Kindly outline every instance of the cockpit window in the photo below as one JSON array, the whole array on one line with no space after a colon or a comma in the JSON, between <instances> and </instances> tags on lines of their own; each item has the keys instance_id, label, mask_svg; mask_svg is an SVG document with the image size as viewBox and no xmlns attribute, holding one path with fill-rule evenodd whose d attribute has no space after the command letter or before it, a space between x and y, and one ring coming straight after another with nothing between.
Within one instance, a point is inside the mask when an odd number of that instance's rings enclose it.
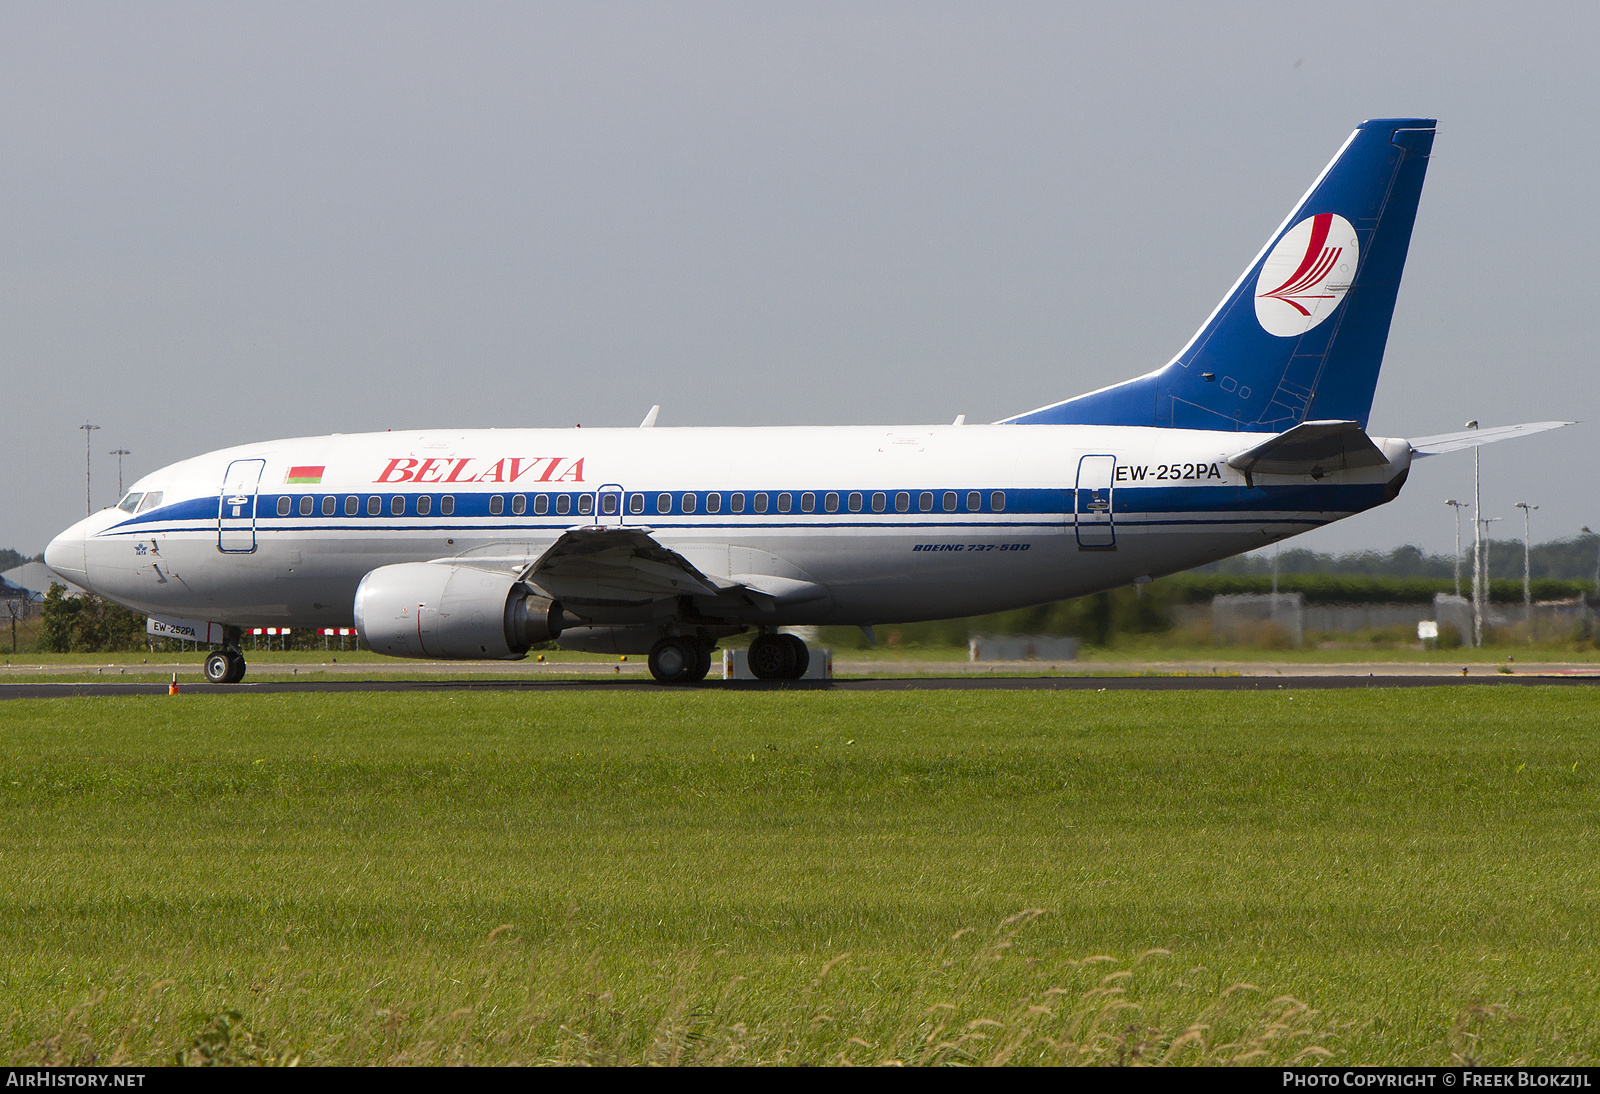
<instances>
[{"instance_id":1,"label":"cockpit window","mask_svg":"<svg viewBox=\"0 0 1600 1094\"><path fill-rule=\"evenodd\" d=\"M144 494L143 499L139 506L139 512L144 512L157 508L162 504L164 493L163 491L152 491Z\"/></svg>"},{"instance_id":2,"label":"cockpit window","mask_svg":"<svg viewBox=\"0 0 1600 1094\"><path fill-rule=\"evenodd\" d=\"M129 513L133 513L137 511L141 498L145 495L141 492L129 492L116 507L121 511Z\"/></svg>"}]
</instances>

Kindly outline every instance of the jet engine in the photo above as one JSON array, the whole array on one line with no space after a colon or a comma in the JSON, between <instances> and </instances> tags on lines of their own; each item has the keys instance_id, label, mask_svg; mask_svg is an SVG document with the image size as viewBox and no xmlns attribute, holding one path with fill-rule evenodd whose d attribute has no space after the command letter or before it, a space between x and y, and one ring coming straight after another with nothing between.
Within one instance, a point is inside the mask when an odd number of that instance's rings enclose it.
<instances>
[{"instance_id":1,"label":"jet engine","mask_svg":"<svg viewBox=\"0 0 1600 1094\"><path fill-rule=\"evenodd\" d=\"M520 659L532 645L556 638L566 624L580 622L554 601L508 574L444 563L410 563L382 566L368 573L358 586L353 607L357 632L372 650L389 656L452 659Z\"/></svg>"}]
</instances>

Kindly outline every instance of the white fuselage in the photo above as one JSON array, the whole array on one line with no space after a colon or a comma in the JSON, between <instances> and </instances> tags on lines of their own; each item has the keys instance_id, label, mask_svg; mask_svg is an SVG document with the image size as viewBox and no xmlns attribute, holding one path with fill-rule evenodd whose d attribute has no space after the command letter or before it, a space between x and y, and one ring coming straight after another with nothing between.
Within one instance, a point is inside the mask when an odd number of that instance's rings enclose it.
<instances>
[{"instance_id":1,"label":"white fuselage","mask_svg":"<svg viewBox=\"0 0 1600 1094\"><path fill-rule=\"evenodd\" d=\"M170 465L137 481L128 496L162 494L142 511L106 510L84 519L52 542L46 561L65 578L146 614L243 626L349 627L356 587L371 570L394 563L457 559L515 567L533 562L569 528L599 524L639 526L708 576L759 575L823 587L828 595L784 607L759 622L778 624L869 624L970 615L1063 599L1193 567L1340 519L1392 498L1410 462L1405 442L1378 441L1389 464L1322 477L1246 477L1225 463L1253 438L1247 434L1139 427L993 425L890 427L436 430L292 439L242 445ZM660 604L651 607L616 605L588 613L597 625L659 621ZM621 492L617 515L602 515L604 493Z\"/></svg>"}]
</instances>

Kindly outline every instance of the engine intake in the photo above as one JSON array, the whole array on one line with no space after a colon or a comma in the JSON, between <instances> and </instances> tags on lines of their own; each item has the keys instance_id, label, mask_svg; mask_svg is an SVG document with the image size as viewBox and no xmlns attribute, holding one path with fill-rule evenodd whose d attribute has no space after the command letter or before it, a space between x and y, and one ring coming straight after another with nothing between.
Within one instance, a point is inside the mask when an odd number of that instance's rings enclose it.
<instances>
[{"instance_id":1,"label":"engine intake","mask_svg":"<svg viewBox=\"0 0 1600 1094\"><path fill-rule=\"evenodd\" d=\"M389 656L450 659L519 659L536 643L552 640L570 623L580 622L554 601L507 574L443 563L408 563L380 567L368 573L358 586L353 607L357 632L372 650Z\"/></svg>"}]
</instances>

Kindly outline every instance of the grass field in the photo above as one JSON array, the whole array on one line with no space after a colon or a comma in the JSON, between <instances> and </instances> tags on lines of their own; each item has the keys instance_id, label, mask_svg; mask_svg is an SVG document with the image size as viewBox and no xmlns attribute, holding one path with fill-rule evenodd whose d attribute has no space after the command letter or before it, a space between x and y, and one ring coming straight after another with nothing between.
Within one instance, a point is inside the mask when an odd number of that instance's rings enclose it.
<instances>
[{"instance_id":1,"label":"grass field","mask_svg":"<svg viewBox=\"0 0 1600 1094\"><path fill-rule=\"evenodd\" d=\"M1582 687L1240 693L931 693L363 694L14 701L0 704L0 1046L5 1062L433 1062L1127 1062L1589 1062L1600 1057L1600 692Z\"/></svg>"}]
</instances>

